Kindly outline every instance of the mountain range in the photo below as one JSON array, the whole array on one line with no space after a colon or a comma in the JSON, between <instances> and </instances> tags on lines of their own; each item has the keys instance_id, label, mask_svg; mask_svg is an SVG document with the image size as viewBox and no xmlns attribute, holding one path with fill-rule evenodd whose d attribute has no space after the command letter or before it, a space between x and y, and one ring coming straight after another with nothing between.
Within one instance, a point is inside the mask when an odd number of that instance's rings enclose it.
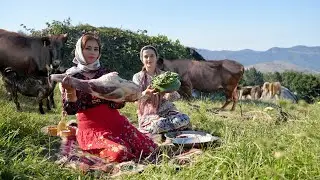
<instances>
[{"instance_id":1,"label":"mountain range","mask_svg":"<svg viewBox=\"0 0 320 180\"><path fill-rule=\"evenodd\" d=\"M218 51L213 51L205 49L194 48L204 59L208 60L231 59L235 60L243 64L247 68L254 67L258 70L262 72L276 72L274 71L282 72L286 70L292 70L309 73L320 73L320 46L315 46L311 47L300 45L287 48L273 47L265 51L257 51L249 49L245 49L237 51L224 50Z\"/></svg>"}]
</instances>

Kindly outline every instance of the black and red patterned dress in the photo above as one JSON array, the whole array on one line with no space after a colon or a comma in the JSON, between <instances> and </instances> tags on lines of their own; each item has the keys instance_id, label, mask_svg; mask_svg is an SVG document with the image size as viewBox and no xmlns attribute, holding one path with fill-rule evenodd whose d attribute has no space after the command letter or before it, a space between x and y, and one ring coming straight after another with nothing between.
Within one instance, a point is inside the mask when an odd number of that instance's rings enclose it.
<instances>
[{"instance_id":1,"label":"black and red patterned dress","mask_svg":"<svg viewBox=\"0 0 320 180\"><path fill-rule=\"evenodd\" d=\"M138 159L141 155L145 157L155 150L157 146L151 139L137 130L127 119L127 118L119 113L118 109L123 108L126 103L116 103L95 97L90 94L76 90L77 102L67 102L65 98L65 91L62 92L63 109L67 112L68 115L72 115L76 114L78 125L77 140L79 145L82 150L98 155L101 157L106 159L111 162L119 162ZM92 79L95 79L109 72L104 68L100 68ZM73 77L86 80L87 77L77 72Z\"/></svg>"}]
</instances>

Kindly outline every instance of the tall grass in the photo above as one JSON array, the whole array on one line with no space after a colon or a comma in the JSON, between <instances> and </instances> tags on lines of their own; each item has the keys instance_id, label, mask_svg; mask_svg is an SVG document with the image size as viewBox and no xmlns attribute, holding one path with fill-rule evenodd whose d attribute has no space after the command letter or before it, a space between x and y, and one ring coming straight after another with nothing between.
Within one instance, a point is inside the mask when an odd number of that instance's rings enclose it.
<instances>
[{"instance_id":1,"label":"tall grass","mask_svg":"<svg viewBox=\"0 0 320 180\"><path fill-rule=\"evenodd\" d=\"M214 102L203 100L191 102L192 106L186 102L180 101L175 103L180 110L190 115L193 127L221 137L223 143L218 147L210 147L204 150L203 154L197 157L194 162L177 170L177 166L169 162L165 162L159 166L150 165L143 173L124 177L132 179L320 179L320 138L319 133L320 125L319 120L320 104L306 106L300 104L283 107L286 112L292 115L286 122L276 123L278 114L276 110L265 112L264 108L271 104L255 102L242 102L243 115L241 115L239 105L234 113L228 111L217 114L210 110L221 106L223 102ZM35 99L19 96L22 107L22 112L16 112L14 103L9 101L2 87L0 91L0 179L92 179L96 178L109 179L106 174L82 174L77 171L61 167L54 163L55 155L59 146L59 138L46 136L41 132L41 128L47 125L58 124L61 108L60 96L57 88L55 97L57 104L57 108L43 115L38 114L38 106ZM135 114L136 110L134 104L129 103L121 111L135 124L137 119Z\"/></svg>"}]
</instances>

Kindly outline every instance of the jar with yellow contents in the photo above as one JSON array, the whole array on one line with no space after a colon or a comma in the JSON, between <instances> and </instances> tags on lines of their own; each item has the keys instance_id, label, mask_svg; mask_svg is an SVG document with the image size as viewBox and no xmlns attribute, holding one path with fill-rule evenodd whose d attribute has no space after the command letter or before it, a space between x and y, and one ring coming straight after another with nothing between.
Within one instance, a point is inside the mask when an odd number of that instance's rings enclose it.
<instances>
[{"instance_id":1,"label":"jar with yellow contents","mask_svg":"<svg viewBox=\"0 0 320 180\"><path fill-rule=\"evenodd\" d=\"M69 128L68 127L67 122L66 118L67 120L67 113L64 111L62 111L61 119L60 120L57 126L57 135L61 137L63 137L70 136L71 134L71 132Z\"/></svg>"}]
</instances>

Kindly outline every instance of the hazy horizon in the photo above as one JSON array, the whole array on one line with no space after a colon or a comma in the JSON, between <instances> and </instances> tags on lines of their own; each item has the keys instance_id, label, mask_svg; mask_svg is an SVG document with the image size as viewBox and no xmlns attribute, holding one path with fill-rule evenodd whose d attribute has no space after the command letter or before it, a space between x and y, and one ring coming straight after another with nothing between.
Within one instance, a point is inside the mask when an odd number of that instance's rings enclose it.
<instances>
[{"instance_id":1,"label":"hazy horizon","mask_svg":"<svg viewBox=\"0 0 320 180\"><path fill-rule=\"evenodd\" d=\"M73 1L67 1L57 0L53 3L50 1L38 0L22 1L13 0L1 2L4 8L0 12L0 27L12 31L24 30L19 24L24 24L29 28L34 28L38 30L46 27L46 22L51 22L54 20L62 21L70 16L73 26L82 23L86 23L95 26L116 27L136 31L139 29L148 31L148 35L155 35L162 34L173 40L179 39L181 44L201 49L214 50L230 50L234 51L239 50L249 49L257 51L265 51L273 47L280 47L287 48L299 45L310 46L318 46L320 41L320 37L317 32L320 32L320 25L318 22L320 2L315 0L297 1L287 1L289 0L277 1L273 0L267 1L255 1L251 0L243 1L213 1L205 0L194 2L196 1L172 1L166 0L153 2L142 0L131 1L127 0L119 1Z\"/></svg>"}]
</instances>

